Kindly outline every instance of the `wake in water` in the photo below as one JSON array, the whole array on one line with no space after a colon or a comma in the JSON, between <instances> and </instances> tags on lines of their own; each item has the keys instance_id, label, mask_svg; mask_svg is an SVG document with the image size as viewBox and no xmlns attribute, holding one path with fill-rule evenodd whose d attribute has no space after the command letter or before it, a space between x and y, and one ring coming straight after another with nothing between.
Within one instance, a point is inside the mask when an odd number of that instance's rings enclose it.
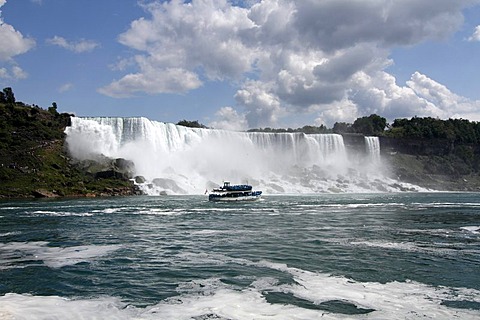
<instances>
[{"instance_id":1,"label":"wake in water","mask_svg":"<svg viewBox=\"0 0 480 320\"><path fill-rule=\"evenodd\" d=\"M146 182L141 184L144 193L153 195L162 193L175 194L201 194L227 180L237 183L248 183L268 193L382 192L419 189L414 186L403 184L388 178L380 158L380 146L377 137L365 137L364 153L355 153L344 146L343 136L336 134L269 133L252 133L207 129L189 128L172 124L156 122L143 118L77 118L73 117L71 126L66 129L68 149L73 158L80 160L94 159L100 155L115 158L124 158L135 162L136 175L144 177Z\"/></svg>"}]
</instances>

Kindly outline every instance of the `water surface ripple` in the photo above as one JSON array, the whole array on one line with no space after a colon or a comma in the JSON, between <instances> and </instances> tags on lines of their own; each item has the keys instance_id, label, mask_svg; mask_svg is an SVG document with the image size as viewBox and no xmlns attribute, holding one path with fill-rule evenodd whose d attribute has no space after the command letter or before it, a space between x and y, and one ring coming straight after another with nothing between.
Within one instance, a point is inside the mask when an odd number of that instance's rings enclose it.
<instances>
[{"instance_id":1,"label":"water surface ripple","mask_svg":"<svg viewBox=\"0 0 480 320\"><path fill-rule=\"evenodd\" d=\"M260 202L227 204L209 202L202 196L139 197L42 201L0 201L0 318L53 319L102 318L131 319L341 319L455 318L470 319L480 318L480 198L474 193L400 193L396 194L285 195L267 196Z\"/></svg>"}]
</instances>

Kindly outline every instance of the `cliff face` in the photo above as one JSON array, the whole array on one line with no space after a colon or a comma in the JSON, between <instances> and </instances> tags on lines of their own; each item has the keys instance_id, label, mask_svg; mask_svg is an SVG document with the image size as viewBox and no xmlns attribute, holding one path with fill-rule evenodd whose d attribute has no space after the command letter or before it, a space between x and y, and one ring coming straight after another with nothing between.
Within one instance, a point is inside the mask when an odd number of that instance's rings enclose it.
<instances>
[{"instance_id":1,"label":"cliff face","mask_svg":"<svg viewBox=\"0 0 480 320\"><path fill-rule=\"evenodd\" d=\"M406 139L381 137L380 141L382 148L382 159L389 167L393 178L403 181L411 183L428 188L437 190L460 191L480 191L480 146L476 144L455 143L446 139Z\"/></svg>"},{"instance_id":2,"label":"cliff face","mask_svg":"<svg viewBox=\"0 0 480 320\"><path fill-rule=\"evenodd\" d=\"M387 137L381 136L380 140L382 163L388 167L391 177L397 180L414 184L428 189L448 191L480 191L480 145L456 142L446 139L412 139ZM364 136L359 134L343 134L345 144L349 149L361 154L366 151Z\"/></svg>"},{"instance_id":3,"label":"cliff face","mask_svg":"<svg viewBox=\"0 0 480 320\"><path fill-rule=\"evenodd\" d=\"M37 107L26 106L20 103L8 104L0 104L0 198L50 197L69 196L95 196L130 195L139 193L129 179L133 170L133 164L125 161L112 159L102 159L93 164L73 162L65 151L64 140L64 128L70 124L70 114L58 114L55 108L51 108L47 111Z\"/></svg>"}]
</instances>

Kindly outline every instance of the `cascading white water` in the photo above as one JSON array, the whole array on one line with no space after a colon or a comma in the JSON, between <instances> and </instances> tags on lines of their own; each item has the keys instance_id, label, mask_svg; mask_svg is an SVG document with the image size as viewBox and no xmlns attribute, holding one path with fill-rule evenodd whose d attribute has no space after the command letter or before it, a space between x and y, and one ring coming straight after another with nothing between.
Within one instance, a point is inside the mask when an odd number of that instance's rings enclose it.
<instances>
[{"instance_id":1,"label":"cascading white water","mask_svg":"<svg viewBox=\"0 0 480 320\"><path fill-rule=\"evenodd\" d=\"M365 136L365 140L366 150L369 157L374 164L376 164L381 161L380 160L380 141L378 137L374 136Z\"/></svg>"},{"instance_id":2,"label":"cascading white water","mask_svg":"<svg viewBox=\"0 0 480 320\"><path fill-rule=\"evenodd\" d=\"M84 118L72 117L72 126L66 129L66 140L71 156L79 160L93 159L100 154L114 158L124 158L135 162L136 174L144 177L147 183L142 186L144 191L149 194L157 194L161 192L187 194L200 194L226 180L236 183L248 183L260 188L266 193L294 193L368 191L374 191L381 188L373 186L365 180L374 179L364 171L362 163L351 163L341 135L333 134L273 133L248 133L209 129L191 128L153 121L143 118Z\"/></svg>"}]
</instances>

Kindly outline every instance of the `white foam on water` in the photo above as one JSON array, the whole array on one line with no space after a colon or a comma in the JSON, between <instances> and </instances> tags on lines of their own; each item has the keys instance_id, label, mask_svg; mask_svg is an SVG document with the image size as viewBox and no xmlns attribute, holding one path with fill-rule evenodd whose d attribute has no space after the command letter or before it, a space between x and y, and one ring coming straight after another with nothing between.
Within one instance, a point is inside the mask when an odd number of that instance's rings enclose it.
<instances>
[{"instance_id":1,"label":"white foam on water","mask_svg":"<svg viewBox=\"0 0 480 320\"><path fill-rule=\"evenodd\" d=\"M176 319L180 320L195 319L246 319L276 319L280 320L287 319L315 319L321 316L323 312L305 309L297 306L280 304L271 304L267 302L264 295L255 289L248 289L239 291L225 288L217 288L214 293L207 295L185 295L181 297L175 297L157 305L151 308L148 312L154 312L159 315L159 319ZM336 319L327 315L326 319Z\"/></svg>"},{"instance_id":2,"label":"white foam on water","mask_svg":"<svg viewBox=\"0 0 480 320\"><path fill-rule=\"evenodd\" d=\"M200 212L200 213L205 212L238 212L239 208L233 207L228 208L219 206L217 207L211 208L207 208L191 209L191 211ZM221 205L220 203L219 205Z\"/></svg>"},{"instance_id":3,"label":"white foam on water","mask_svg":"<svg viewBox=\"0 0 480 320\"><path fill-rule=\"evenodd\" d=\"M348 203L344 204L300 204L296 207L303 208L308 208L317 209L320 207L324 207L330 209L355 209L360 208L358 209L369 208L399 208L407 206L407 204L401 203Z\"/></svg>"},{"instance_id":4,"label":"white foam on water","mask_svg":"<svg viewBox=\"0 0 480 320\"><path fill-rule=\"evenodd\" d=\"M134 319L135 315L135 310L131 310L127 308L117 299L108 297L102 298L82 300L83 299L73 300L56 296L41 296L23 295L10 293L0 297L0 319L5 320L33 320L40 319L57 320L80 319Z\"/></svg>"},{"instance_id":5,"label":"white foam on water","mask_svg":"<svg viewBox=\"0 0 480 320\"><path fill-rule=\"evenodd\" d=\"M480 316L480 311L452 309L440 304L444 301L458 301L466 300L480 302L480 292L476 290L461 288L434 287L411 281L405 282L390 282L385 284L372 282L359 282L343 277L337 277L326 274L316 273L266 262L264 265L290 273L298 285L282 285L281 290L315 303L338 300L348 302L359 307L376 310L368 315L368 319L403 318L450 318L454 316L459 316L467 318L472 318Z\"/></svg>"},{"instance_id":6,"label":"white foam on water","mask_svg":"<svg viewBox=\"0 0 480 320\"><path fill-rule=\"evenodd\" d=\"M174 210L168 209L161 209L149 208L151 209L139 210L134 214L147 215L155 215L174 216L181 215L187 212L183 209L172 209Z\"/></svg>"},{"instance_id":7,"label":"white foam on water","mask_svg":"<svg viewBox=\"0 0 480 320\"><path fill-rule=\"evenodd\" d=\"M93 210L93 212L98 213L104 213L109 214L118 212L123 210L125 208L104 208L106 209L98 210Z\"/></svg>"},{"instance_id":8,"label":"white foam on water","mask_svg":"<svg viewBox=\"0 0 480 320\"><path fill-rule=\"evenodd\" d=\"M351 245L356 246L376 247L380 248L389 249L394 249L413 252L414 251L420 251L418 245L412 242L398 242L378 241L371 240L367 241L354 241L350 242Z\"/></svg>"},{"instance_id":9,"label":"white foam on water","mask_svg":"<svg viewBox=\"0 0 480 320\"><path fill-rule=\"evenodd\" d=\"M243 292L225 289L218 289L214 294L207 296L192 296L179 299L172 298L155 306L142 309L132 307L124 308L124 304L113 298L100 298L88 300L72 300L59 297L43 297L13 294L8 294L0 298L0 319L46 319L53 320L76 319L166 319L186 320L197 319L308 319L318 317L318 313L294 307L279 305L269 305L259 292L247 290Z\"/></svg>"},{"instance_id":10,"label":"white foam on water","mask_svg":"<svg viewBox=\"0 0 480 320\"><path fill-rule=\"evenodd\" d=\"M216 278L189 281L179 284L177 290L180 295L169 298L149 307L143 308L128 307L118 299L111 297L84 299L69 299L54 296L50 297L10 294L0 297L0 318L5 319L182 319L229 319L233 320L264 319L409 319L479 319L480 310L452 308L441 303L446 302L465 301L480 304L480 294L478 290L463 288L435 287L412 281L383 283L371 282L359 282L343 277L293 268L286 265L266 261L254 262L242 259L235 259L224 257L223 262L227 261L259 267L268 268L286 273L293 277L294 283L283 284L273 277L256 278L252 276L251 286L241 289L225 283ZM339 301L366 310L374 310L365 314L346 314L329 311L311 309L286 302L274 303L268 302L264 292L275 292L293 296L317 306L324 302ZM215 260L221 256L209 257L203 258Z\"/></svg>"},{"instance_id":11,"label":"white foam on water","mask_svg":"<svg viewBox=\"0 0 480 320\"><path fill-rule=\"evenodd\" d=\"M24 207L13 206L10 206L6 207L0 207L2 210L13 210L20 209L24 209Z\"/></svg>"},{"instance_id":12,"label":"white foam on water","mask_svg":"<svg viewBox=\"0 0 480 320\"><path fill-rule=\"evenodd\" d=\"M454 203L447 202L443 202L423 203L416 203L414 202L410 204L413 206L421 209L432 208L453 208L457 207L468 208L478 208L480 207L480 203L464 203L452 202Z\"/></svg>"},{"instance_id":13,"label":"white foam on water","mask_svg":"<svg viewBox=\"0 0 480 320\"><path fill-rule=\"evenodd\" d=\"M192 231L191 230L191 234L194 235L209 235L226 234L231 234L231 231L229 230L218 230L206 229L202 229L204 230Z\"/></svg>"},{"instance_id":14,"label":"white foam on water","mask_svg":"<svg viewBox=\"0 0 480 320\"><path fill-rule=\"evenodd\" d=\"M462 227L459 229L464 230L475 234L479 234L480 232L480 226L464 226L466 227Z\"/></svg>"},{"instance_id":15,"label":"white foam on water","mask_svg":"<svg viewBox=\"0 0 480 320\"><path fill-rule=\"evenodd\" d=\"M20 242L0 243L0 264L1 268L8 268L25 267L25 265L16 265L20 263L35 264L35 261L42 261L43 264L51 268L60 268L65 266L72 265L82 262L90 262L96 258L106 255L122 247L118 245L90 245L66 247L54 247L48 246L49 242L39 241L37 242Z\"/></svg>"},{"instance_id":16,"label":"white foam on water","mask_svg":"<svg viewBox=\"0 0 480 320\"><path fill-rule=\"evenodd\" d=\"M94 215L92 213L84 212L77 212L57 211L38 210L36 210L38 211L33 211L32 214L49 216L58 217L65 217L69 216L82 217L89 217Z\"/></svg>"},{"instance_id":17,"label":"white foam on water","mask_svg":"<svg viewBox=\"0 0 480 320\"><path fill-rule=\"evenodd\" d=\"M322 239L322 241L341 244L346 246L367 247L395 250L410 252L420 252L426 254L437 256L451 256L471 254L480 254L480 250L470 249L466 249L464 243L452 243L448 244L442 243L419 243L405 241L401 242L377 240L345 239Z\"/></svg>"},{"instance_id":18,"label":"white foam on water","mask_svg":"<svg viewBox=\"0 0 480 320\"><path fill-rule=\"evenodd\" d=\"M218 311L217 306L223 305L241 307L244 298L250 301L245 308L250 311L251 306L266 313L254 313L249 317L242 313L240 317L234 312L228 312L222 309L222 313L214 313L226 319L295 319L310 319L322 317L337 319L388 319L412 319L416 318L433 319L450 319L456 317L464 319L474 319L480 316L480 310L456 309L442 305L443 302L462 301L480 303L480 291L472 289L462 288L435 287L412 281L383 283L371 282L359 282L348 278L289 267L285 264L274 263L267 261L254 262L246 259L226 257L220 254L182 254L183 259L187 260L194 264L215 264L236 263L242 265L274 269L289 274L293 277L294 284L280 284L273 278L261 278L253 281L249 288L240 291L236 291L216 279L197 281L189 285L183 285L181 290L182 296L171 298L175 301L163 302L157 307L159 313L167 309L172 315L176 312L181 313L186 307L194 309L198 302L202 307L202 311ZM367 315L349 315L329 313L325 311L309 310L293 305L272 305L265 300L263 293L265 291L289 294L317 305L321 303L332 301L340 301L348 303L362 309L375 309ZM187 295L187 287L191 288L191 295ZM238 297L239 301L230 301L234 296ZM225 298L222 304L221 297ZM212 289L217 285L218 289Z\"/></svg>"},{"instance_id":19,"label":"white foam on water","mask_svg":"<svg viewBox=\"0 0 480 320\"><path fill-rule=\"evenodd\" d=\"M0 237L8 237L6 236L18 235L22 233L19 231L14 231L12 232L0 233Z\"/></svg>"}]
</instances>

